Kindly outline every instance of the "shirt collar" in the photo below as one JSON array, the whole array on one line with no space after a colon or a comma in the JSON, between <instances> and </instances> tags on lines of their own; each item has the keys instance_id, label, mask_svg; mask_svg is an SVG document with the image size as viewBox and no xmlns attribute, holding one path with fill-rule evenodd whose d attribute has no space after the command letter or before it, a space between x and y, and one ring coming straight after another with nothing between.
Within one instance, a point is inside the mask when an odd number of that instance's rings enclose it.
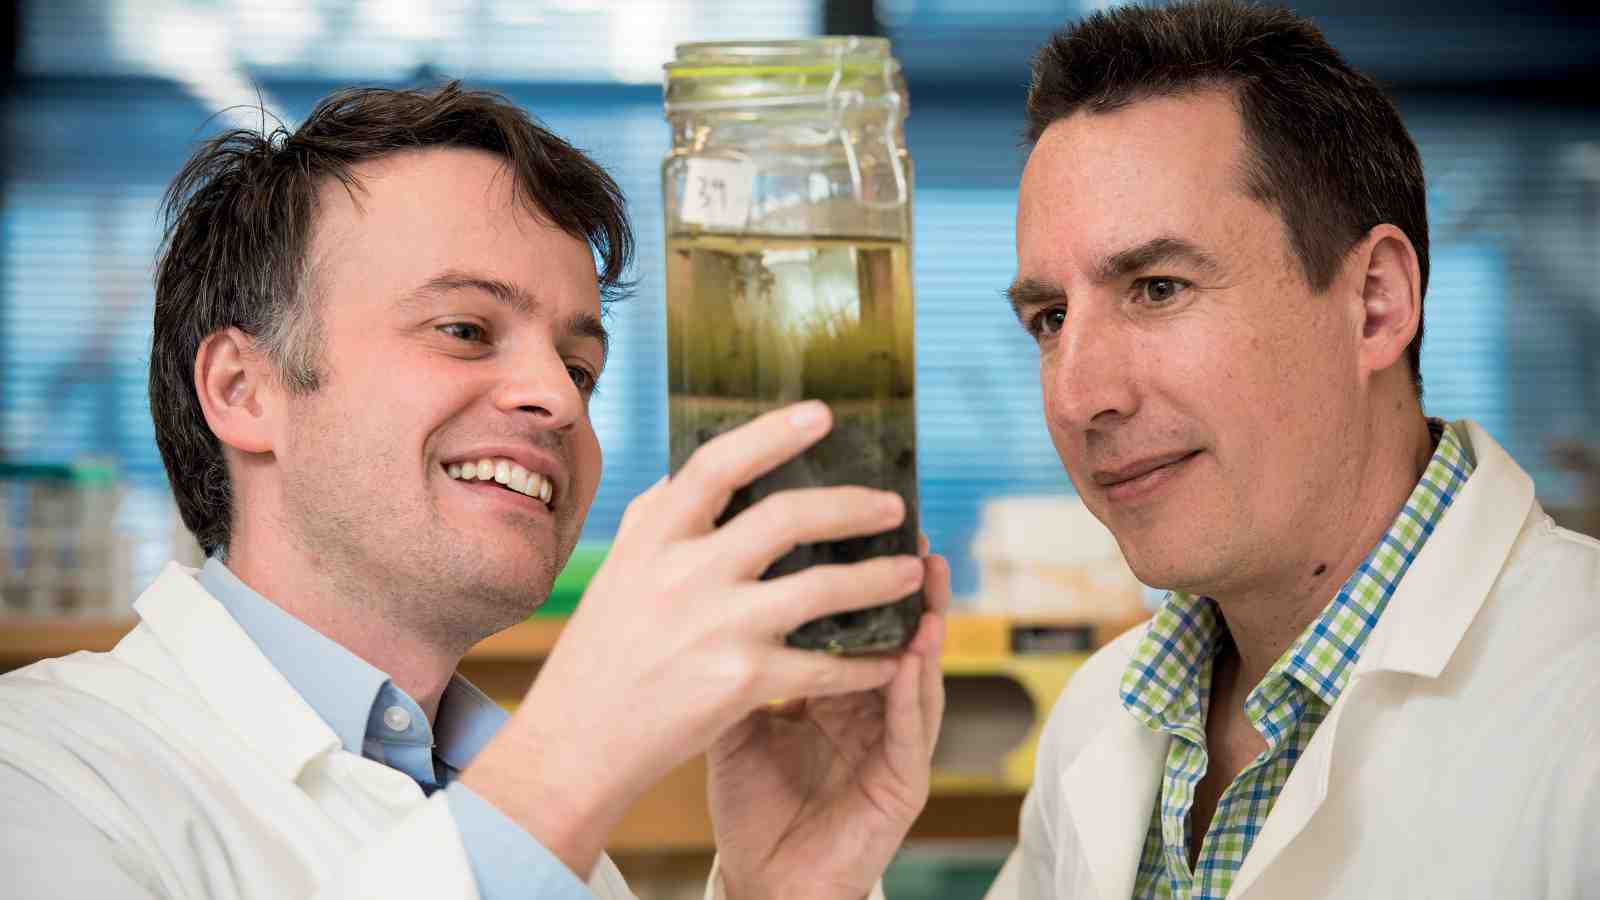
<instances>
[{"instance_id":1,"label":"shirt collar","mask_svg":"<svg viewBox=\"0 0 1600 900\"><path fill-rule=\"evenodd\" d=\"M210 558L195 576L198 583L217 599L296 692L333 729L345 750L362 756L368 738L384 738L382 715L388 705L384 697L407 697L385 673L251 589L218 559ZM442 696L430 738L440 759L456 770L464 769L507 720L505 711L459 674L453 676ZM428 729L427 722L418 722L419 728Z\"/></svg>"},{"instance_id":2,"label":"shirt collar","mask_svg":"<svg viewBox=\"0 0 1600 900\"><path fill-rule=\"evenodd\" d=\"M1303 632L1246 698L1246 714L1272 744L1288 719L1297 719L1305 704L1304 690L1331 707L1342 691L1366 641L1406 571L1475 466L1454 426L1430 419L1430 431L1437 436L1437 446L1423 474L1388 531L1318 617ZM1211 663L1221 642L1227 638L1226 626L1210 598L1171 592L1135 650L1121 683L1123 706L1152 729L1177 733L1199 727L1203 743L1204 705L1209 691Z\"/></svg>"},{"instance_id":3,"label":"shirt collar","mask_svg":"<svg viewBox=\"0 0 1600 900\"><path fill-rule=\"evenodd\" d=\"M509 718L505 710L464 677L457 674L452 677L442 696L435 724L436 753L443 762L458 772L466 767L498 732Z\"/></svg>"},{"instance_id":4,"label":"shirt collar","mask_svg":"<svg viewBox=\"0 0 1600 900\"><path fill-rule=\"evenodd\" d=\"M1203 741L1203 725L1212 664L1227 633L1214 601L1209 598L1174 591L1169 593L1141 642L1137 645L1122 680L1120 693L1124 706L1151 729L1176 733L1198 729L1199 733L1188 736Z\"/></svg>"}]
</instances>

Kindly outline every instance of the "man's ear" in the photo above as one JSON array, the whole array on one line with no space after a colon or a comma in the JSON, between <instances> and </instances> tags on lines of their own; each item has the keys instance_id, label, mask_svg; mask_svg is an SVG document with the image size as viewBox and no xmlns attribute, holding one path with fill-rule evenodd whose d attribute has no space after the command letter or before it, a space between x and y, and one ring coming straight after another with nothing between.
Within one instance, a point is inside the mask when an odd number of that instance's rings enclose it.
<instances>
[{"instance_id":1,"label":"man's ear","mask_svg":"<svg viewBox=\"0 0 1600 900\"><path fill-rule=\"evenodd\" d=\"M251 337L234 326L212 333L202 342L194 362L194 381L200 403L210 429L224 445L245 453L263 453L273 451L277 423L274 415L280 407L280 389L270 361Z\"/></svg>"},{"instance_id":2,"label":"man's ear","mask_svg":"<svg viewBox=\"0 0 1600 900\"><path fill-rule=\"evenodd\" d=\"M1407 348L1422 324L1422 293L1419 261L1413 245L1402 230L1389 224L1375 226L1352 252L1350 264L1357 266L1362 312L1360 339L1360 363L1363 373L1376 374L1405 359Z\"/></svg>"}]
</instances>

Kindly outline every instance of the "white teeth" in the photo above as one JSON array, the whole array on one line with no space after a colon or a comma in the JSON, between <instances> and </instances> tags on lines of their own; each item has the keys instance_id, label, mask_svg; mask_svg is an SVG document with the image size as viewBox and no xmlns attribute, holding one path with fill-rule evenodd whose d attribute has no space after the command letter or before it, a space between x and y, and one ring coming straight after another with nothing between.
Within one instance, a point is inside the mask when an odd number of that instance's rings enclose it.
<instances>
[{"instance_id":1,"label":"white teeth","mask_svg":"<svg viewBox=\"0 0 1600 900\"><path fill-rule=\"evenodd\" d=\"M475 462L451 463L446 468L450 477L468 481L494 481L510 489L548 504L553 494L552 483L545 476L529 471L514 461L503 458L484 458Z\"/></svg>"}]
</instances>

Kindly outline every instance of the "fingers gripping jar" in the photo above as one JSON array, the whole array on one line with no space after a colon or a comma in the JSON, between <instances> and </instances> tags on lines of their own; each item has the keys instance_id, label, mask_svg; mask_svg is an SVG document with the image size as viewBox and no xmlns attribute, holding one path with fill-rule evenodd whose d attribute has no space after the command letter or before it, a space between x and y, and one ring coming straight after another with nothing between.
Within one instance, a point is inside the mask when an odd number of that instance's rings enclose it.
<instances>
[{"instance_id":1,"label":"fingers gripping jar","mask_svg":"<svg viewBox=\"0 0 1600 900\"><path fill-rule=\"evenodd\" d=\"M667 272L670 465L676 472L700 444L765 412L804 399L822 399L833 409L834 430L811 450L734 494L721 522L782 489L850 484L895 491L905 500L907 515L901 527L882 534L799 546L771 566L762 577L776 578L819 564L843 564L875 556L916 553L919 534L915 435L913 306L910 275L912 169L903 141L907 99L899 66L882 38L832 37L811 40L681 45L666 69L665 105L674 143L663 164ZM897 650L913 637L924 605L919 592L887 606L815 620L788 635L789 645L846 654Z\"/></svg>"}]
</instances>

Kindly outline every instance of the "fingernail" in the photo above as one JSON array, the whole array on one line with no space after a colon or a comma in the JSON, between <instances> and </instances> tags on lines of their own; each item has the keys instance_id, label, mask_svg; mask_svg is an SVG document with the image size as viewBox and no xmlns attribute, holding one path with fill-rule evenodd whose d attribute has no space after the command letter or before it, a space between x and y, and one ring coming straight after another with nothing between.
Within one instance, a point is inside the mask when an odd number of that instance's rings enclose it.
<instances>
[{"instance_id":1,"label":"fingernail","mask_svg":"<svg viewBox=\"0 0 1600 900\"><path fill-rule=\"evenodd\" d=\"M899 565L903 580L913 585L921 581L923 577L923 562L918 558L904 558Z\"/></svg>"},{"instance_id":2,"label":"fingernail","mask_svg":"<svg viewBox=\"0 0 1600 900\"><path fill-rule=\"evenodd\" d=\"M789 414L789 421L795 427L806 430L813 428L822 422L826 415L826 406L820 401L811 400L803 402L795 407Z\"/></svg>"},{"instance_id":3,"label":"fingernail","mask_svg":"<svg viewBox=\"0 0 1600 900\"><path fill-rule=\"evenodd\" d=\"M879 500L880 511L886 519L897 520L904 514L904 502L898 494L886 493Z\"/></svg>"}]
</instances>

